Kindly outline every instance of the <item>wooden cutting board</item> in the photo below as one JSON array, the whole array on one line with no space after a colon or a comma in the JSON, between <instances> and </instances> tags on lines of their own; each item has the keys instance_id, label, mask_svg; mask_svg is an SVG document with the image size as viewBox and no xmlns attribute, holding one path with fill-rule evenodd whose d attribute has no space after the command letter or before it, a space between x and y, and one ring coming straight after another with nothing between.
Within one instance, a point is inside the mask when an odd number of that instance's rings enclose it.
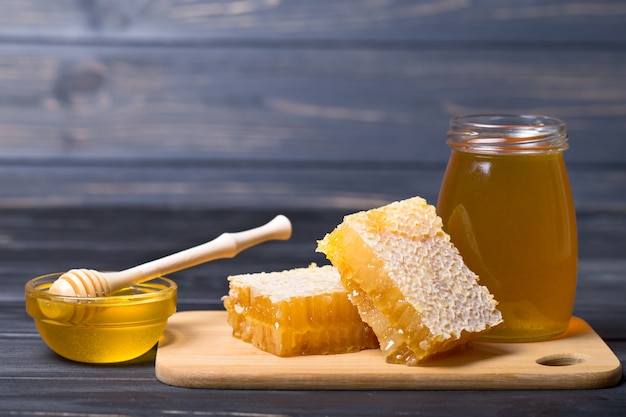
<instances>
[{"instance_id":1,"label":"wooden cutting board","mask_svg":"<svg viewBox=\"0 0 626 417\"><path fill-rule=\"evenodd\" d=\"M572 319L568 332L564 336L547 341L531 343L497 343L473 342L467 347L418 367L387 364L380 350L367 350L350 354L306 356L283 358L266 353L232 336L224 311L191 311L177 313L170 318L163 338L159 343L156 359L156 377L167 385L192 388L237 389L279 389L404 390L480 389L489 390L516 389L571 389L608 387L619 382L622 376L620 361L587 323L578 318Z\"/></svg>"}]
</instances>

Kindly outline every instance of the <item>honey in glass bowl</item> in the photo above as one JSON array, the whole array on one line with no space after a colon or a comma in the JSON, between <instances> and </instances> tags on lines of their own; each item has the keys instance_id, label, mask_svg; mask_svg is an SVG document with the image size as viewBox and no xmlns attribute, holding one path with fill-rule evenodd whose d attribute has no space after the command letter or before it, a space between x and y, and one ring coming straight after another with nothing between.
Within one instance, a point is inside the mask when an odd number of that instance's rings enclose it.
<instances>
[{"instance_id":1,"label":"honey in glass bowl","mask_svg":"<svg viewBox=\"0 0 626 417\"><path fill-rule=\"evenodd\" d=\"M448 142L451 152L437 203L437 210L443 221L444 227L459 250L469 268L479 275L481 284L486 285L499 303L498 307L503 314L503 323L488 331L482 338L493 341L534 341L556 336L566 331L572 314L576 287L577 265L577 235L575 213L563 152L568 146L565 124L558 119L540 116L496 115L472 115L452 118Z\"/></svg>"},{"instance_id":2,"label":"honey in glass bowl","mask_svg":"<svg viewBox=\"0 0 626 417\"><path fill-rule=\"evenodd\" d=\"M177 285L172 281L163 277L129 287L105 297L74 297L51 294L48 291L51 285L61 274L55 273L32 279L25 285L26 311L33 319L43 341L55 352L64 358L79 362L92 363L116 363L132 360L148 352L160 339L165 329L168 319L176 310Z\"/></svg>"}]
</instances>

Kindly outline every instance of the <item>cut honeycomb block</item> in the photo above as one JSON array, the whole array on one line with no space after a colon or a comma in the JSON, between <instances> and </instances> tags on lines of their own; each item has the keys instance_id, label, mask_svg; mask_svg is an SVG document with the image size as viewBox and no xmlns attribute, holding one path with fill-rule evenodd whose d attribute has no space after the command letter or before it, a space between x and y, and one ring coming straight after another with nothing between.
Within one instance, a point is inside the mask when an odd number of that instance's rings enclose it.
<instances>
[{"instance_id":1,"label":"cut honeycomb block","mask_svg":"<svg viewBox=\"0 0 626 417\"><path fill-rule=\"evenodd\" d=\"M320 267L313 265L307 268L298 268L286 271L229 276L229 294L223 298L224 305L228 313L228 322L233 329L233 335L265 351L281 356L348 353L370 348L378 348L378 342L372 330L360 317L356 308L349 300L336 269L329 265Z\"/></svg>"},{"instance_id":2,"label":"cut honeycomb block","mask_svg":"<svg viewBox=\"0 0 626 417\"><path fill-rule=\"evenodd\" d=\"M442 223L434 208L421 198L415 197L375 209L346 216L341 224L318 243L318 251L323 252L338 270L352 302L357 306L362 319L372 327L389 362L415 365L434 355L461 345L503 320L496 307L497 303L486 287L479 285L477 276L467 268L458 252L442 228Z\"/></svg>"}]
</instances>

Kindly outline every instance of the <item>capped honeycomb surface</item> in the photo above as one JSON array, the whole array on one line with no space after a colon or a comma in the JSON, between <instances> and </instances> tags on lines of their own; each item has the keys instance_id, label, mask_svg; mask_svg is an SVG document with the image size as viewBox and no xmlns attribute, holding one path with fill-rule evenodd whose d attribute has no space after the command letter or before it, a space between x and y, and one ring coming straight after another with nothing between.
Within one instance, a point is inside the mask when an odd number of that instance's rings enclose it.
<instances>
[{"instance_id":1,"label":"capped honeycomb surface","mask_svg":"<svg viewBox=\"0 0 626 417\"><path fill-rule=\"evenodd\" d=\"M460 255L442 228L441 219L436 215L435 208L418 196L379 208L346 216L341 224L318 243L318 250L324 253L337 269L353 303L358 307L361 317L373 328L388 362L415 365L432 356L463 344L503 320L496 307L497 303L486 287L479 285L477 276L465 266Z\"/></svg>"},{"instance_id":2,"label":"capped honeycomb surface","mask_svg":"<svg viewBox=\"0 0 626 417\"><path fill-rule=\"evenodd\" d=\"M336 269L330 265L322 266L311 265L307 268L298 268L286 271L229 276L229 294L223 298L224 305L228 313L228 322L233 329L233 335L265 351L280 356L347 353L369 348L378 348L378 342L376 336L372 330L361 318L356 308L349 300Z\"/></svg>"}]
</instances>

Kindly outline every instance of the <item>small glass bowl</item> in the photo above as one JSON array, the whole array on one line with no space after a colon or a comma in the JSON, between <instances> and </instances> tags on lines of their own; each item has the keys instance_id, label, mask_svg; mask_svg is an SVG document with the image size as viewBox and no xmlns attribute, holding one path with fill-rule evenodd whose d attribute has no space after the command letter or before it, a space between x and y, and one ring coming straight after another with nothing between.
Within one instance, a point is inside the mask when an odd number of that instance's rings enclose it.
<instances>
[{"instance_id":1,"label":"small glass bowl","mask_svg":"<svg viewBox=\"0 0 626 417\"><path fill-rule=\"evenodd\" d=\"M25 286L26 312L32 317L43 340L52 350L61 356L74 361L89 363L117 363L137 358L150 350L160 339L165 329L168 319L176 310L177 284L166 278L159 278L121 290L109 296L92 298L64 296L49 294L48 289L62 273L55 273L31 279Z\"/></svg>"}]
</instances>

